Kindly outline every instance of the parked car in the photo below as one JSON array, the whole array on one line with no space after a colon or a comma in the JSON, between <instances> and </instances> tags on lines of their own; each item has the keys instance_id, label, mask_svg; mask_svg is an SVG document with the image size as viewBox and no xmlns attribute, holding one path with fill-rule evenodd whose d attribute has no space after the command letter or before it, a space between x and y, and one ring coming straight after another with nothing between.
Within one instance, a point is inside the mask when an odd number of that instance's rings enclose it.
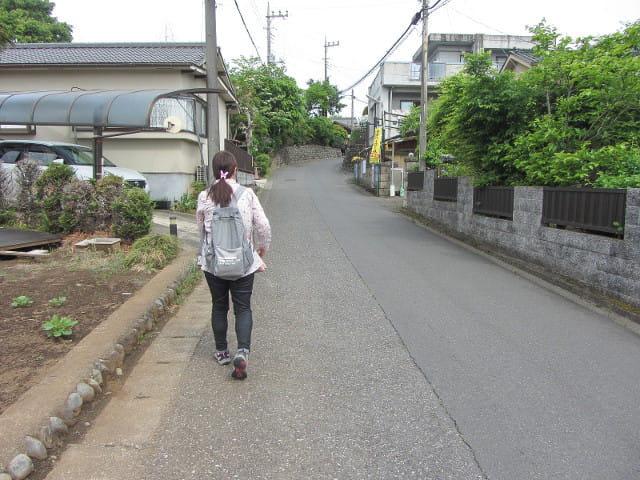
<instances>
[{"instance_id":1,"label":"parked car","mask_svg":"<svg viewBox=\"0 0 640 480\"><path fill-rule=\"evenodd\" d=\"M0 159L4 168L12 172L17 162L24 159L31 159L41 165L43 169L51 163L62 163L71 167L74 171L77 178L83 180L93 179L93 152L91 148L80 145L57 142L21 140L5 140L0 142ZM136 187L142 188L149 194L149 188L147 180L140 172L132 169L117 166L103 156L102 160L103 174L119 176L126 182Z\"/></svg>"}]
</instances>

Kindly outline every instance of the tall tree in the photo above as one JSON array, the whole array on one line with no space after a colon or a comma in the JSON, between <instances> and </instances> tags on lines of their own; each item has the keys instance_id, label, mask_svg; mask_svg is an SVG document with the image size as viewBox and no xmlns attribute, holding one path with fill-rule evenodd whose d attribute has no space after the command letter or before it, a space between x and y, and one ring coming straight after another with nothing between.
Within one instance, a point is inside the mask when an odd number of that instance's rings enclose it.
<instances>
[{"instance_id":1,"label":"tall tree","mask_svg":"<svg viewBox=\"0 0 640 480\"><path fill-rule=\"evenodd\" d=\"M284 68L275 64L262 64L258 58L241 58L234 61L230 73L243 113L235 116L231 119L232 127L243 132L253 154L274 151L284 145L300 143L304 137L306 116L301 91L293 78L288 76Z\"/></svg>"},{"instance_id":2,"label":"tall tree","mask_svg":"<svg viewBox=\"0 0 640 480\"><path fill-rule=\"evenodd\" d=\"M0 0L0 44L12 42L30 43L41 42L69 42L72 38L72 27L66 23L60 22L56 18L51 16L55 4L46 0ZM4 39L1 32L5 34Z\"/></svg>"},{"instance_id":3,"label":"tall tree","mask_svg":"<svg viewBox=\"0 0 640 480\"><path fill-rule=\"evenodd\" d=\"M340 98L338 88L329 84L327 80L321 82L317 82L311 79L307 83L308 87L304 94L305 102L307 110L312 117L319 116L327 116L336 114L347 105L340 103Z\"/></svg>"}]
</instances>

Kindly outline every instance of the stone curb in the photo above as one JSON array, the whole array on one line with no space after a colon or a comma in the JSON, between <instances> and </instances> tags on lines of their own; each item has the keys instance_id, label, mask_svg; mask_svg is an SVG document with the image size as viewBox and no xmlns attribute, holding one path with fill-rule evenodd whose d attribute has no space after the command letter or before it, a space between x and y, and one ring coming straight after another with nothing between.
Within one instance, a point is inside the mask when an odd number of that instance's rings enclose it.
<instances>
[{"instance_id":1,"label":"stone curb","mask_svg":"<svg viewBox=\"0 0 640 480\"><path fill-rule=\"evenodd\" d=\"M21 409L20 403L35 386L4 412L0 417L0 461L9 463L0 465L0 480L24 480L34 471L33 459L44 460L48 455L47 450L64 445L69 428L77 423L83 405L88 404L101 395L107 379L122 375L123 363L145 333L149 332L175 302L179 289L192 274L195 264L195 252L188 252L183 249L175 260L156 275L153 279L102 323L107 323L113 319L117 329L107 332L110 339L102 353L88 352L94 359L84 364L84 373L76 373L75 379L66 378L64 383L75 383L75 390L61 397L59 393L48 398L31 399L25 400L25 408ZM135 315L135 310L141 310L134 305L134 315L122 322L122 317L126 317L132 301L142 293L146 303L146 310ZM11 432L3 427L14 424L20 415L30 417L20 423L24 428ZM65 376L66 371L62 366L62 361L52 368L49 377ZM76 349L95 332L99 335L102 324L75 347Z\"/></svg>"}]
</instances>

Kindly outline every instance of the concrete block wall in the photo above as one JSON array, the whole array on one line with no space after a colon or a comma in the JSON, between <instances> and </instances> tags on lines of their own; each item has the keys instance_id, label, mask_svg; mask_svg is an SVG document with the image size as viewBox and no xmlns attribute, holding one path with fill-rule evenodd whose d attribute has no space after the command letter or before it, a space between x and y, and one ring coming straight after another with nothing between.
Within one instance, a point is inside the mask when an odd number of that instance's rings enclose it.
<instances>
[{"instance_id":1,"label":"concrete block wall","mask_svg":"<svg viewBox=\"0 0 640 480\"><path fill-rule=\"evenodd\" d=\"M373 164L367 163L364 173L362 171L363 159L358 164L357 168L354 168L354 172L356 183L370 191L378 192L380 196L390 196L391 169L391 162L384 162L377 164ZM372 173L374 168L379 168L379 177L378 184L372 183Z\"/></svg>"},{"instance_id":2,"label":"concrete block wall","mask_svg":"<svg viewBox=\"0 0 640 480\"><path fill-rule=\"evenodd\" d=\"M624 240L615 238L547 227L541 224L543 196L543 187L515 187L513 221L473 214L473 186L471 177L458 178L458 202L442 202L433 199L433 188L434 172L425 172L425 183L423 191L407 191L407 208L424 217L472 239L504 251L514 256L542 266L555 273L575 280L598 292L640 308L640 189L628 189Z\"/></svg>"}]
</instances>

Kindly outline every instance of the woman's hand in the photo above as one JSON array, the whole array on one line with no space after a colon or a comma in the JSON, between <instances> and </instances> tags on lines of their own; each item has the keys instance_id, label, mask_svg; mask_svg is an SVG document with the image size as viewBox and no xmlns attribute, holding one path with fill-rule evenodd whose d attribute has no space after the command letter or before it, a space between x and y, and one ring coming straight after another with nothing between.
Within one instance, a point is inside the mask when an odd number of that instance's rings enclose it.
<instances>
[{"instance_id":1,"label":"woman's hand","mask_svg":"<svg viewBox=\"0 0 640 480\"><path fill-rule=\"evenodd\" d=\"M260 258L263 258L265 253L266 253L265 249L261 247L260 247L256 249L257 253L259 254Z\"/></svg>"}]
</instances>

